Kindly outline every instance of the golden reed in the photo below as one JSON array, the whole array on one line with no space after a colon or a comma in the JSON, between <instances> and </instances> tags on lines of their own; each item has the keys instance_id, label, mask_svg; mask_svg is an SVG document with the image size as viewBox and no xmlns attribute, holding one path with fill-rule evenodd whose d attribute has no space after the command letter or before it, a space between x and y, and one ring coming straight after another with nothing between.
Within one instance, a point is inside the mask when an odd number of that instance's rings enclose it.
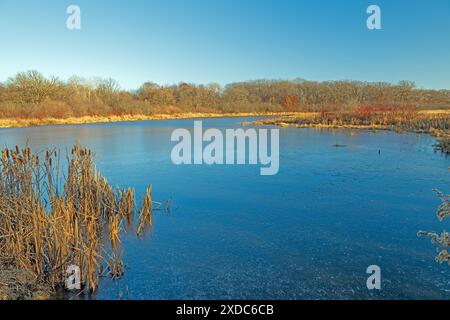
<instances>
[{"instance_id":1,"label":"golden reed","mask_svg":"<svg viewBox=\"0 0 450 320\"><path fill-rule=\"evenodd\" d=\"M147 189L142 208L136 208L134 190L130 188L122 190L112 186L96 171L91 150L77 146L66 152L67 172L63 175L61 171L60 151L51 150L41 153L33 153L29 147L21 149L17 145L13 150L5 149L1 150L0 177L0 270L8 268L24 269L33 273L37 278L50 284L54 288L63 285L67 276L66 271L69 265L76 265L80 268L83 287L93 292L98 286L100 276L108 274L114 278L123 275L123 266L120 253L120 234L124 223L131 225L135 211L139 217L137 234L141 235L145 228L152 225L152 208L151 187Z\"/></svg>"}]
</instances>

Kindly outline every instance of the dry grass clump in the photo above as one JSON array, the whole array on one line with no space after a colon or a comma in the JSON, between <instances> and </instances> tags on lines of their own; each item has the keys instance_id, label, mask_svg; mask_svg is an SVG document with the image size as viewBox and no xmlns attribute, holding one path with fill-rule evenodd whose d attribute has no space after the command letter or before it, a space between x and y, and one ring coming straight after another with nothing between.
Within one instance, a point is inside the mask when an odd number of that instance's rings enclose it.
<instances>
[{"instance_id":1,"label":"dry grass clump","mask_svg":"<svg viewBox=\"0 0 450 320\"><path fill-rule=\"evenodd\" d=\"M231 112L227 113L223 112L179 112L177 113L164 113L147 115L141 114L131 114L102 116L84 116L76 117L54 118L4 118L0 117L0 128L24 127L35 126L55 125L76 124L99 123L108 123L132 121L164 120L177 119L208 118L237 117L258 116L265 116L286 115L292 113L274 112Z\"/></svg>"},{"instance_id":2,"label":"dry grass clump","mask_svg":"<svg viewBox=\"0 0 450 320\"><path fill-rule=\"evenodd\" d=\"M447 137L442 137L438 139L436 147L436 149L446 154L450 154L450 136L445 136Z\"/></svg>"},{"instance_id":3,"label":"dry grass clump","mask_svg":"<svg viewBox=\"0 0 450 320\"><path fill-rule=\"evenodd\" d=\"M450 266L450 254L448 250L450 246L450 233L444 231L440 233L435 232L419 231L418 234L419 237L429 237L433 244L437 245L440 249L440 251L435 260L441 263L446 261ZM446 218L450 217L450 195L446 195L438 190L434 190L442 202L437 211L437 216L438 220L442 222Z\"/></svg>"},{"instance_id":4,"label":"dry grass clump","mask_svg":"<svg viewBox=\"0 0 450 320\"><path fill-rule=\"evenodd\" d=\"M323 112L314 114L286 116L275 119L269 119L257 122L259 124L278 124L304 126L353 127L357 128L394 129L415 132L448 132L450 129L450 114L445 112L419 112L414 106L408 105L400 105L396 106L364 106L357 108L344 111Z\"/></svg>"},{"instance_id":5,"label":"dry grass clump","mask_svg":"<svg viewBox=\"0 0 450 320\"><path fill-rule=\"evenodd\" d=\"M2 269L0 273L0 300L41 300L48 299L54 291L48 283L41 279L37 279L35 274L28 270L19 270L10 266L2 266Z\"/></svg>"},{"instance_id":6,"label":"dry grass clump","mask_svg":"<svg viewBox=\"0 0 450 320\"><path fill-rule=\"evenodd\" d=\"M136 209L133 188L120 190L111 186L95 169L92 151L75 145L66 157L67 171L63 177L60 165L60 153L54 150L33 154L29 146L21 150L17 147L13 150L5 149L1 151L0 174L0 283L6 269L23 270L32 275L36 281L48 283L52 288L63 285L67 277L66 270L71 264L80 267L82 286L92 292L97 288L100 276L109 273L113 278L123 275L123 266L120 253L120 234L124 223L131 224ZM139 221L140 233L146 225L141 220L151 220L152 210L151 188L148 188L142 211L144 217Z\"/></svg>"},{"instance_id":7,"label":"dry grass clump","mask_svg":"<svg viewBox=\"0 0 450 320\"><path fill-rule=\"evenodd\" d=\"M151 185L146 191L146 195L144 196L143 197L143 205L139 213L139 223L137 229L137 236L141 238L141 236L145 230L147 230L151 229L153 225L152 208L152 199L151 195L152 187Z\"/></svg>"},{"instance_id":8,"label":"dry grass clump","mask_svg":"<svg viewBox=\"0 0 450 320\"><path fill-rule=\"evenodd\" d=\"M437 149L445 153L450 153L450 113L443 111L428 112L420 111L412 105L403 105L381 106L378 105L374 106L364 106L344 111L340 111L328 112L324 111L320 113L301 115L297 114L254 122L258 125L270 124L284 127L288 126L305 127L332 128L369 129L378 130L385 130L402 131L420 133L428 133L438 138L437 145Z\"/></svg>"}]
</instances>

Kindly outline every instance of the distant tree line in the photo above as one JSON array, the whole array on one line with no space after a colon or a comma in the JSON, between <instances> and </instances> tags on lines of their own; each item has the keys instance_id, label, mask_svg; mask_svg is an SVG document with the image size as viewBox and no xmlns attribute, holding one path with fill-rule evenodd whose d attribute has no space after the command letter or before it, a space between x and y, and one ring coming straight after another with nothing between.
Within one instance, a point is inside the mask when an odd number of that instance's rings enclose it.
<instances>
[{"instance_id":1,"label":"distant tree line","mask_svg":"<svg viewBox=\"0 0 450 320\"><path fill-rule=\"evenodd\" d=\"M197 85L185 83L168 86L162 86L148 81L135 91L122 90L114 79L97 79L89 81L75 76L65 81L55 77L47 78L35 71L28 71L16 75L0 85L0 117L40 118L47 117L61 117L93 115L154 114L192 112L259 112L298 111L333 111L348 110L366 105L413 105L419 108L440 109L450 107L450 90L430 90L417 88L412 82L404 81L394 84L381 82L375 83L352 81L334 81L320 82L301 80L262 80L229 84L225 86L217 84Z\"/></svg>"}]
</instances>

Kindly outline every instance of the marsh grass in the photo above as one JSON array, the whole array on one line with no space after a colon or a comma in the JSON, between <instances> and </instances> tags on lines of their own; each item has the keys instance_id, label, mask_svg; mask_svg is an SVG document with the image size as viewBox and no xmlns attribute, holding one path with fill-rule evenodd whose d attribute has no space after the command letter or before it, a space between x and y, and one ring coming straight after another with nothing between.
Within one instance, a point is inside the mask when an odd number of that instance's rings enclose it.
<instances>
[{"instance_id":1,"label":"marsh grass","mask_svg":"<svg viewBox=\"0 0 450 320\"><path fill-rule=\"evenodd\" d=\"M142 200L143 201L143 205L141 209L139 211L139 221L137 229L137 236L140 238L146 230L151 230L152 226L153 226L152 207L153 204L151 194L152 190L152 186L151 185L148 189L147 187L146 193Z\"/></svg>"},{"instance_id":2,"label":"marsh grass","mask_svg":"<svg viewBox=\"0 0 450 320\"><path fill-rule=\"evenodd\" d=\"M257 125L277 125L283 127L289 126L304 127L331 128L368 129L373 130L390 130L398 132L410 132L431 134L437 138L436 149L446 154L450 154L450 113L446 112L420 112L413 106L405 105L407 106L367 106L347 111L325 112L301 115L297 114L262 120L253 123Z\"/></svg>"},{"instance_id":3,"label":"marsh grass","mask_svg":"<svg viewBox=\"0 0 450 320\"><path fill-rule=\"evenodd\" d=\"M362 108L348 111L325 112L303 115L290 115L272 119L268 119L256 122L256 124L272 124L277 125L282 124L286 125L342 127L349 126L365 128L384 129L396 129L400 131L408 131L420 133L436 132L436 135L444 134L450 130L450 113L444 113L420 112L411 107L403 109L399 107L373 109L360 107Z\"/></svg>"},{"instance_id":4,"label":"marsh grass","mask_svg":"<svg viewBox=\"0 0 450 320\"><path fill-rule=\"evenodd\" d=\"M4 148L1 153L0 172L0 274L7 269L25 270L33 275L36 280L46 282L53 288L64 285L67 276L66 271L69 265L79 265L83 288L92 292L98 287L100 276L107 274L114 278L120 277L124 271L120 238L124 225L132 226L134 213L139 212L138 235L153 224L152 210L158 210L160 206L154 204L151 195L152 187L147 189L141 210L136 208L134 190L130 188L121 190L112 186L96 171L92 150L76 146L66 153L67 171L62 173L60 152L53 150L34 154L28 146L23 149L17 147L12 150Z\"/></svg>"}]
</instances>

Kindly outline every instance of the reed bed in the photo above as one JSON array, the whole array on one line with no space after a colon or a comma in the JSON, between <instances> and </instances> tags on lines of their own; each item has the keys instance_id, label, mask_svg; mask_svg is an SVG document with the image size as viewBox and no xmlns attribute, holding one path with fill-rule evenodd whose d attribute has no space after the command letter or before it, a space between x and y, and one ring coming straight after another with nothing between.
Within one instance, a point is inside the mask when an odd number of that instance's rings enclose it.
<instances>
[{"instance_id":1,"label":"reed bed","mask_svg":"<svg viewBox=\"0 0 450 320\"><path fill-rule=\"evenodd\" d=\"M258 125L268 125L307 127L330 128L340 128L363 129L403 131L407 132L424 133L430 134L438 138L437 143L437 149L448 154L450 153L450 114L446 112L421 112L412 106L404 106L376 107L373 106L369 107L362 107L347 111L329 112L325 112L307 115L294 115L262 120L254 123Z\"/></svg>"},{"instance_id":2,"label":"reed bed","mask_svg":"<svg viewBox=\"0 0 450 320\"><path fill-rule=\"evenodd\" d=\"M29 147L21 149L17 146L12 150L6 148L1 151L0 174L0 281L4 270L25 270L28 274L32 274L37 283L46 283L53 289L63 285L68 276L67 268L73 264L80 268L82 287L92 293L98 288L100 277L109 274L112 278L120 277L124 272L121 258L120 237L123 226L132 224L135 213L139 211L138 234L142 233L152 222L152 210L159 208L153 204L151 193L152 189L148 187L141 209L135 205L135 191L130 188L121 190L112 186L96 171L92 150L75 145L66 155L66 172L62 173L60 151L50 150L34 154Z\"/></svg>"},{"instance_id":3,"label":"reed bed","mask_svg":"<svg viewBox=\"0 0 450 320\"><path fill-rule=\"evenodd\" d=\"M377 112L369 114L365 114L360 112L325 112L304 116L284 116L273 119L268 119L256 122L259 124L269 124L280 125L278 124L305 126L323 126L336 127L349 126L369 128L373 128L394 129L415 132L446 132L450 130L450 114L441 114L408 112Z\"/></svg>"}]
</instances>

